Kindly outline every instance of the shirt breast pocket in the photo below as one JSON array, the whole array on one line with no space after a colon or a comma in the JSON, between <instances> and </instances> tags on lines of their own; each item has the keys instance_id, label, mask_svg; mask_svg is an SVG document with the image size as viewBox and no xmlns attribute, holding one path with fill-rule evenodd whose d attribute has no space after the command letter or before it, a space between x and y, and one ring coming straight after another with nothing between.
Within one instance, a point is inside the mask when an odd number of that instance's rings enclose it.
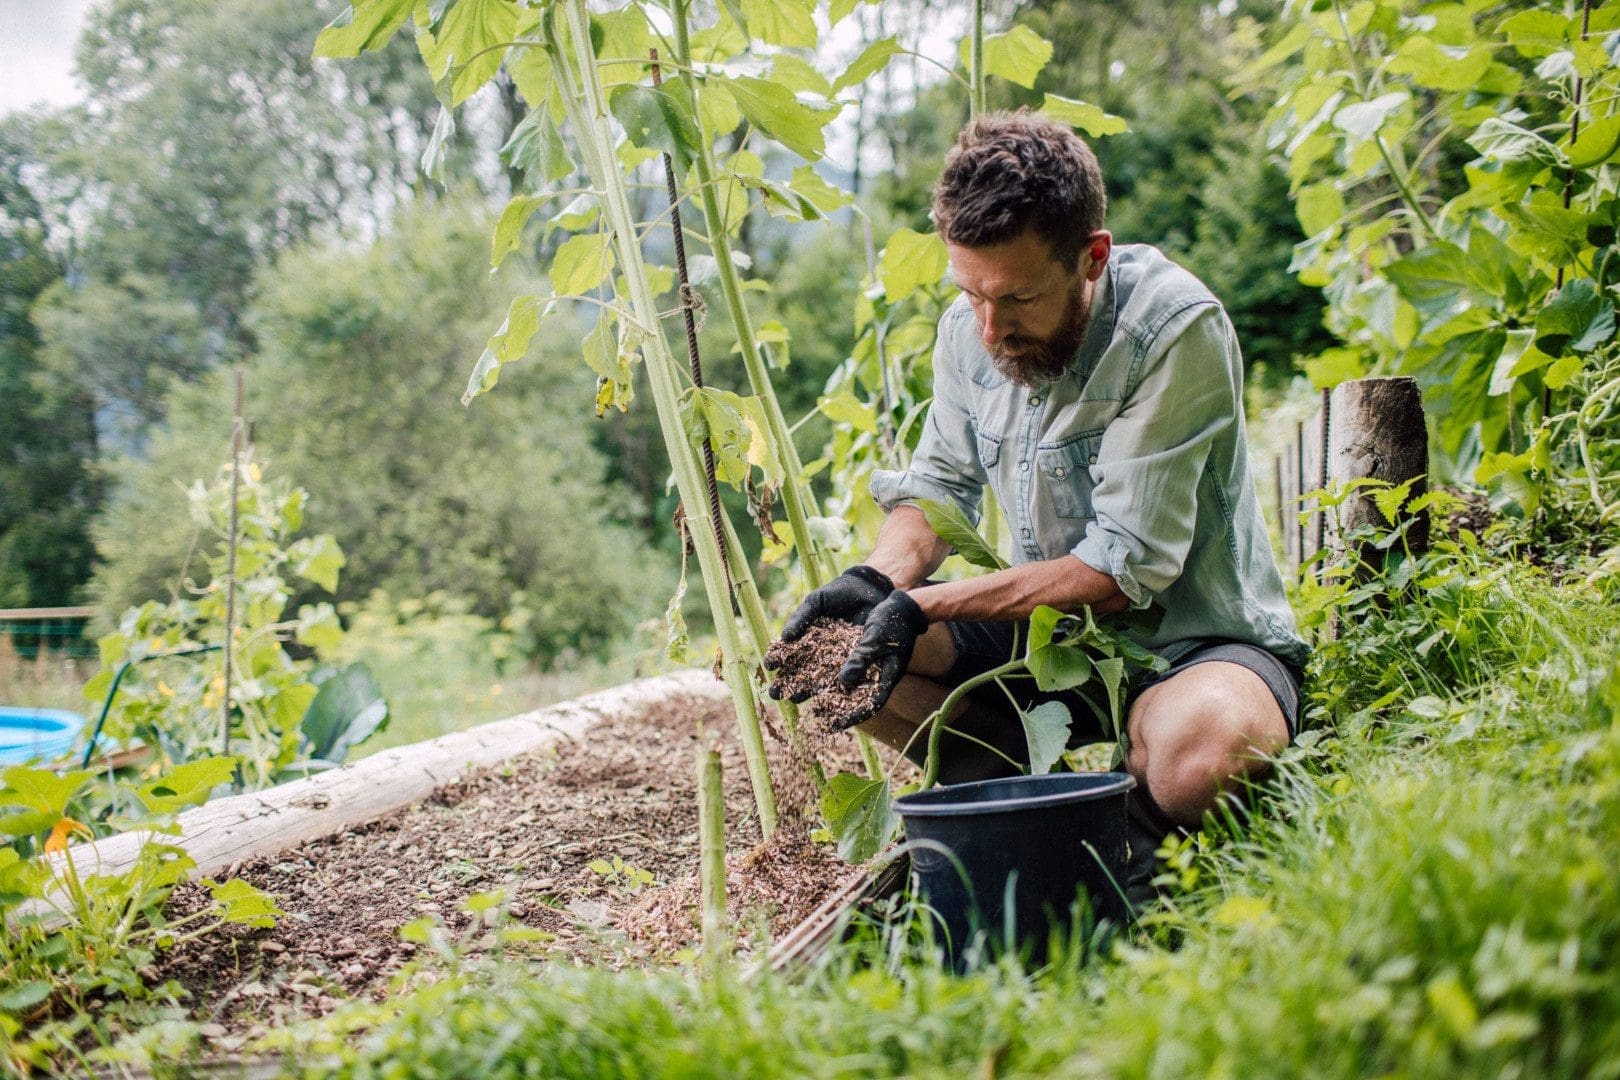
<instances>
[{"instance_id":1,"label":"shirt breast pocket","mask_svg":"<svg viewBox=\"0 0 1620 1080\"><path fill-rule=\"evenodd\" d=\"M1002 437L978 428L976 432L977 453L981 464L987 476L993 476L1001 453Z\"/></svg>"},{"instance_id":2,"label":"shirt breast pocket","mask_svg":"<svg viewBox=\"0 0 1620 1080\"><path fill-rule=\"evenodd\" d=\"M1092 494L1095 484L1089 467L1096 462L1102 433L1098 431L1074 436L1055 444L1037 446L1036 460L1046 487L1050 491L1054 510L1058 517L1088 519L1093 517Z\"/></svg>"}]
</instances>

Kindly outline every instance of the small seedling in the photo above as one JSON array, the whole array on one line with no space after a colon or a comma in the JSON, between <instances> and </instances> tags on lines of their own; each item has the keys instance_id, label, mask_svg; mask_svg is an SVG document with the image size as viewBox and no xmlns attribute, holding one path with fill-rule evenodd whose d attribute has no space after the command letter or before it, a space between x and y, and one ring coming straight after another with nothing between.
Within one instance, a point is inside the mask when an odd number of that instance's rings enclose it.
<instances>
[{"instance_id":1,"label":"small seedling","mask_svg":"<svg viewBox=\"0 0 1620 1080\"><path fill-rule=\"evenodd\" d=\"M654 884L654 876L651 872L634 866L626 862L620 856L614 856L611 860L597 859L588 863L588 868L605 879L606 884L615 889L634 894L642 888Z\"/></svg>"}]
</instances>

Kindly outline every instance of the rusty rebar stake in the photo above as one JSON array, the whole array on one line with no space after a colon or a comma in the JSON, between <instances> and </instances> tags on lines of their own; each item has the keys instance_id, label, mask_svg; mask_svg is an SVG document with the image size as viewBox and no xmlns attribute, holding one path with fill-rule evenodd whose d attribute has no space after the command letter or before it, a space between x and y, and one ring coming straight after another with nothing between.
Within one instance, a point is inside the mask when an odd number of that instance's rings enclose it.
<instances>
[{"instance_id":1,"label":"rusty rebar stake","mask_svg":"<svg viewBox=\"0 0 1620 1080\"><path fill-rule=\"evenodd\" d=\"M690 368L694 386L700 391L704 388L694 309L700 301L690 284L684 243L683 228L679 208L679 196L672 157L666 150L662 155L670 209L682 314L686 336ZM701 447L707 484L710 515L733 614L741 615L731 568L727 538L720 499L712 443L706 438ZM661 86L661 71L657 49L650 49L652 82L655 87Z\"/></svg>"}]
</instances>

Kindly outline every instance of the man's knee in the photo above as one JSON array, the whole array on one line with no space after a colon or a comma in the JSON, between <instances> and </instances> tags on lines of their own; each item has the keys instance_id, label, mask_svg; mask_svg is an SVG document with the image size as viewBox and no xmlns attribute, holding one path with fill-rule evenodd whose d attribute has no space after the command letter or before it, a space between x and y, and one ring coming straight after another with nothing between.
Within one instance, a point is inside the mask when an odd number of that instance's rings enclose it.
<instances>
[{"instance_id":1,"label":"man's knee","mask_svg":"<svg viewBox=\"0 0 1620 1080\"><path fill-rule=\"evenodd\" d=\"M1147 691L1133 708L1129 723L1130 745L1128 767L1174 815L1185 822L1193 822L1214 803L1217 794L1267 770L1270 759L1288 743L1288 729L1280 707L1260 676L1239 665L1213 662L1192 667Z\"/></svg>"}]
</instances>

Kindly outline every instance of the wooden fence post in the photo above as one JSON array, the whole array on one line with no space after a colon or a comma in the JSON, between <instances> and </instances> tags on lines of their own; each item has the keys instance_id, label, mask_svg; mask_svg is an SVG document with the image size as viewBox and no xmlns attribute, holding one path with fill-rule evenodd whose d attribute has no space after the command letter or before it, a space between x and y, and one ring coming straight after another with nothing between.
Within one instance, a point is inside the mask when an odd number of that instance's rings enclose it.
<instances>
[{"instance_id":1,"label":"wooden fence post","mask_svg":"<svg viewBox=\"0 0 1620 1080\"><path fill-rule=\"evenodd\" d=\"M1339 385L1332 391L1330 437L1330 479L1338 485L1369 477L1397 486L1413 479L1411 497L1426 491L1428 441L1420 389L1416 380L1410 377L1380 377L1354 380ZM1340 508L1340 528L1346 532L1368 523L1382 528L1389 525L1370 496L1358 494ZM1427 512L1420 512L1407 531L1405 547L1413 553L1428 549L1430 526Z\"/></svg>"}]
</instances>

